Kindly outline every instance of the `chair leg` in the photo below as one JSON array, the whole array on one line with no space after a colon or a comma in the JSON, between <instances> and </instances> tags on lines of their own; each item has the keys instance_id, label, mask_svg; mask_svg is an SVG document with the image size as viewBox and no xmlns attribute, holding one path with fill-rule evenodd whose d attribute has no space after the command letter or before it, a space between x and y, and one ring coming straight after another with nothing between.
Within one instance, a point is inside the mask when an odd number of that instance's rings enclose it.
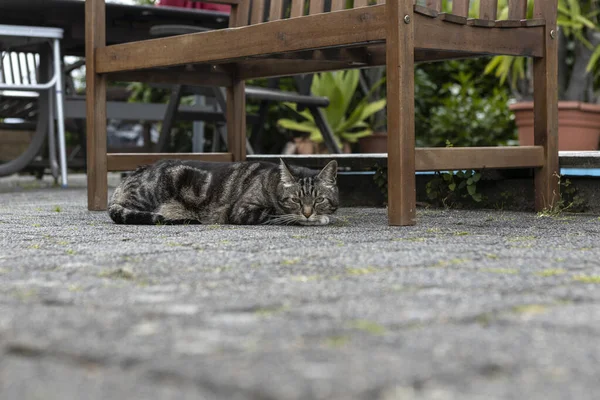
<instances>
[{"instance_id":1,"label":"chair leg","mask_svg":"<svg viewBox=\"0 0 600 400\"><path fill-rule=\"evenodd\" d=\"M61 183L62 187L67 187L68 184L67 179L67 164L66 147L65 130L63 88L64 90L63 81L62 58L60 48L60 44L59 40L53 40L54 73L57 78L55 88L55 103L56 117L58 132L59 159L61 170Z\"/></svg>"},{"instance_id":2,"label":"chair leg","mask_svg":"<svg viewBox=\"0 0 600 400\"><path fill-rule=\"evenodd\" d=\"M227 143L229 152L233 154L233 161L244 161L246 158L246 123L245 100L245 82L242 80L234 80L233 85L227 88L227 107L226 111L227 133L228 138Z\"/></svg>"},{"instance_id":3,"label":"chair leg","mask_svg":"<svg viewBox=\"0 0 600 400\"><path fill-rule=\"evenodd\" d=\"M54 124L55 100L54 89L49 89L48 94L48 109L49 107L48 116L49 114L48 123L48 151L49 155L48 158L51 171L55 183L59 182L60 171L60 167L57 158L55 129Z\"/></svg>"},{"instance_id":4,"label":"chair leg","mask_svg":"<svg viewBox=\"0 0 600 400\"><path fill-rule=\"evenodd\" d=\"M307 107L314 119L315 123L320 131L322 135L325 144L329 152L333 154L342 154L342 151L336 142L334 134L326 119L325 115L322 109L312 105Z\"/></svg>"},{"instance_id":5,"label":"chair leg","mask_svg":"<svg viewBox=\"0 0 600 400\"><path fill-rule=\"evenodd\" d=\"M558 75L557 40L550 37L550 33L546 33L546 49L544 58L534 59L534 145L544 146L545 164L542 168L536 169L534 177L535 185L535 206L537 212L550 209L557 205L560 199L559 179L558 134L558 98L557 79Z\"/></svg>"},{"instance_id":6,"label":"chair leg","mask_svg":"<svg viewBox=\"0 0 600 400\"><path fill-rule=\"evenodd\" d=\"M155 152L167 152L172 129L175 122L183 91L183 85L175 85L172 89L171 94L163 120L161 131L157 145L155 147Z\"/></svg>"},{"instance_id":7,"label":"chair leg","mask_svg":"<svg viewBox=\"0 0 600 400\"><path fill-rule=\"evenodd\" d=\"M416 216L415 144L414 109L414 43L413 10L412 2L402 2L392 1L387 3L387 33L386 44L387 58L386 62L387 72L388 157L388 217L390 225L414 225Z\"/></svg>"},{"instance_id":8,"label":"chair leg","mask_svg":"<svg viewBox=\"0 0 600 400\"><path fill-rule=\"evenodd\" d=\"M106 123L106 90L107 84L106 75L97 74L95 68L95 48L105 45L105 0L87 0L85 4L86 10L86 98L87 173L88 193L88 210L106 210L108 193L107 176L107 146Z\"/></svg>"}]
</instances>

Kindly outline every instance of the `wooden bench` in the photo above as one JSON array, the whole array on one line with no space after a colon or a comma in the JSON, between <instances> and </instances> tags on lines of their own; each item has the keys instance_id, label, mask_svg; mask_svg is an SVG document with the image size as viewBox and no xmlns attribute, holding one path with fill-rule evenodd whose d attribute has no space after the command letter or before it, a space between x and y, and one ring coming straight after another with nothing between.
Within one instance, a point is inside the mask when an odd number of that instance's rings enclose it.
<instances>
[{"instance_id":1,"label":"wooden bench","mask_svg":"<svg viewBox=\"0 0 600 400\"><path fill-rule=\"evenodd\" d=\"M165 157L227 161L240 161L246 159L245 144L246 131L245 120L244 80L248 79L383 65L387 66L388 166L388 212L390 225L411 225L415 223L415 170L506 168L535 167L536 208L540 210L552 206L558 199L557 98L557 0L536 0L532 19L526 19L527 0L510 0L508 20L497 21L497 0L480 0L480 16L475 19L468 18L469 0L453 0L452 13L441 13L441 0L429 0L414 5L412 0L390 0L386 3L363 0L354 0L354 8L343 10L346 0L331 0L331 9L325 9L325 0L271 0L267 10L264 0L212 0L232 5L230 28L125 44L106 46L105 0L86 0L87 98L92 100L87 103L88 143L88 209L103 210L107 207L107 172L126 165L131 167ZM460 148L415 148L414 119L414 62L494 55L532 56L535 91L535 146L516 147ZM105 90L108 75L124 80L140 79L140 75L153 81L220 85L227 88L228 153L205 154L107 154Z\"/></svg>"}]
</instances>

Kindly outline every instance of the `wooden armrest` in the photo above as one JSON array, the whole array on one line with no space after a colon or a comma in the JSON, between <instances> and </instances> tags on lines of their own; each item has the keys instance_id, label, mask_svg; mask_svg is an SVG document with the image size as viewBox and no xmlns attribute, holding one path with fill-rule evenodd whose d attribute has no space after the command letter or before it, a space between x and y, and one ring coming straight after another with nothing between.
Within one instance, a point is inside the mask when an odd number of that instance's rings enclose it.
<instances>
[{"instance_id":1,"label":"wooden armrest","mask_svg":"<svg viewBox=\"0 0 600 400\"><path fill-rule=\"evenodd\" d=\"M225 4L228 5L235 5L239 4L242 1L249 1L247 0L191 0L194 1L201 1L207 3Z\"/></svg>"}]
</instances>

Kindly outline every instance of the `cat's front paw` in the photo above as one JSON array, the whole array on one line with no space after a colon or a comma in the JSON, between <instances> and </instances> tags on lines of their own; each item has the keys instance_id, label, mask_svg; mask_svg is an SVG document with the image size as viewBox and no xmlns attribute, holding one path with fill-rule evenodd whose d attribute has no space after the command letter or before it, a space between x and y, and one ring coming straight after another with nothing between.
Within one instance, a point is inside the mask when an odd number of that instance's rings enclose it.
<instances>
[{"instance_id":1,"label":"cat's front paw","mask_svg":"<svg viewBox=\"0 0 600 400\"><path fill-rule=\"evenodd\" d=\"M304 221L300 221L300 224L307 226L321 226L329 224L330 220L331 219L327 216L321 215L315 216L313 215L308 219Z\"/></svg>"},{"instance_id":2,"label":"cat's front paw","mask_svg":"<svg viewBox=\"0 0 600 400\"><path fill-rule=\"evenodd\" d=\"M318 224L321 225L328 225L330 221L330 218L327 216L319 216Z\"/></svg>"}]
</instances>

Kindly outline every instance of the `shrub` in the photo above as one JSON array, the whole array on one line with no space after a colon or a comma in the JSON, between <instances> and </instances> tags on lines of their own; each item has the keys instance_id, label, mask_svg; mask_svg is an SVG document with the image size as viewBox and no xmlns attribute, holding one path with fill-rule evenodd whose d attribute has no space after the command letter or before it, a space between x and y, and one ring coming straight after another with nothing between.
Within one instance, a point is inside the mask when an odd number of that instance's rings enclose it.
<instances>
[{"instance_id":1,"label":"shrub","mask_svg":"<svg viewBox=\"0 0 600 400\"><path fill-rule=\"evenodd\" d=\"M453 61L417 68L415 78L415 118L417 146L444 147L448 141L457 147L466 146L487 146L516 144L516 133L514 117L508 107L509 91L505 85L499 86L497 81L490 81L489 77L483 76L485 61L471 60L470 62L460 61Z\"/></svg>"}]
</instances>

